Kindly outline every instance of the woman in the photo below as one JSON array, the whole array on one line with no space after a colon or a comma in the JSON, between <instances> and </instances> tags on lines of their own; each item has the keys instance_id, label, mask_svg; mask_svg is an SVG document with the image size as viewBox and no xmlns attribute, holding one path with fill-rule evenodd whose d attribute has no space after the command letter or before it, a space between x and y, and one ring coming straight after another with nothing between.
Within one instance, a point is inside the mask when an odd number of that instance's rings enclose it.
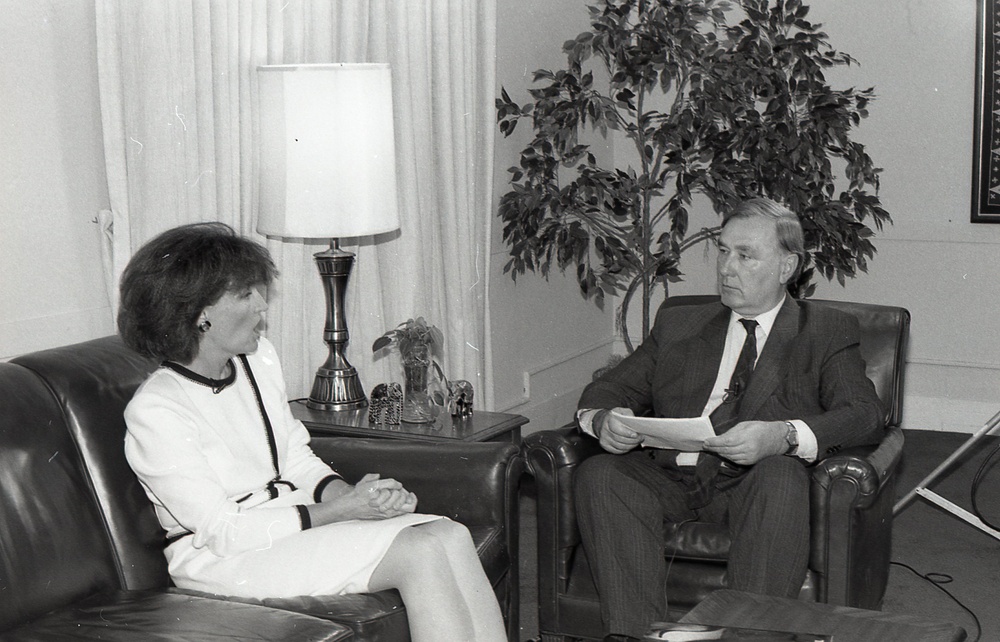
<instances>
[{"instance_id":1,"label":"woman","mask_svg":"<svg viewBox=\"0 0 1000 642\"><path fill-rule=\"evenodd\" d=\"M445 518L415 513L417 498L396 481L369 474L352 487L310 450L308 432L291 414L275 349L256 329L267 306L260 292L277 274L267 250L220 223L176 227L153 239L136 253L123 274L118 326L125 343L140 353L163 362L142 385L126 409L126 454L167 532L166 559L176 586L234 596L259 598L367 592L393 588L401 591L413 640L505 640L501 612L466 528Z\"/></svg>"}]
</instances>

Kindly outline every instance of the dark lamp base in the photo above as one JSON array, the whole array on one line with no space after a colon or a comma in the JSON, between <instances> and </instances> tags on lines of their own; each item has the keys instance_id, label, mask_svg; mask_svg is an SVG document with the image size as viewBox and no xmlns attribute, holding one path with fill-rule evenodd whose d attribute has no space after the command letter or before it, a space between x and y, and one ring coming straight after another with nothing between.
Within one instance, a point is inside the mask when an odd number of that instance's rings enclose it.
<instances>
[{"instance_id":1,"label":"dark lamp base","mask_svg":"<svg viewBox=\"0 0 1000 642\"><path fill-rule=\"evenodd\" d=\"M353 366L342 369L329 369L320 367L314 380L312 391L306 404L309 408L326 411L339 411L360 409L367 406L368 402L356 370Z\"/></svg>"}]
</instances>

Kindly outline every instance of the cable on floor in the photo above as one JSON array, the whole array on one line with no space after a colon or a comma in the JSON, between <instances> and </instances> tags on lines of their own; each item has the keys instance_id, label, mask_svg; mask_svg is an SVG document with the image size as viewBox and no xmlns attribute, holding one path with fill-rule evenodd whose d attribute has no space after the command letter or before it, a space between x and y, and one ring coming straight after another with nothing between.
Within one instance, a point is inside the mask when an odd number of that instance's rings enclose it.
<instances>
[{"instance_id":1,"label":"cable on floor","mask_svg":"<svg viewBox=\"0 0 1000 642\"><path fill-rule=\"evenodd\" d=\"M985 518L979 509L977 499L980 484L985 474L994 458L1000 450L1000 443L998 443L982 462L973 479L971 485L971 501L973 513L986 525L994 530L1000 530L1000 527L992 523Z\"/></svg>"},{"instance_id":2,"label":"cable on floor","mask_svg":"<svg viewBox=\"0 0 1000 642\"><path fill-rule=\"evenodd\" d=\"M966 642L978 642L982 634L981 622L974 612L945 588L941 585L951 583L953 580L952 576L942 573L931 572L926 574L922 574L914 568L902 562L891 561L890 564L902 567L910 571L918 577L927 581L933 586L944 593L954 602L971 616L975 624L977 634Z\"/></svg>"}]
</instances>

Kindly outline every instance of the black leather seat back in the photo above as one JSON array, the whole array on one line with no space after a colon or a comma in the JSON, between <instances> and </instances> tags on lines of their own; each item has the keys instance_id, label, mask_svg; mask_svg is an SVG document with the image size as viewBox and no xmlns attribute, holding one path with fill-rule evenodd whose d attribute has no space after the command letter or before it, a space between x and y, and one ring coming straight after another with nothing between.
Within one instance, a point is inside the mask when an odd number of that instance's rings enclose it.
<instances>
[{"instance_id":1,"label":"black leather seat back","mask_svg":"<svg viewBox=\"0 0 1000 642\"><path fill-rule=\"evenodd\" d=\"M873 383L887 413L886 426L897 426L901 424L903 396L902 392L906 341L910 322L910 314L906 309L899 307L826 300L818 300L810 302L819 305L827 305L851 314L858 319L861 329L861 352L866 362L867 376Z\"/></svg>"},{"instance_id":2,"label":"black leather seat back","mask_svg":"<svg viewBox=\"0 0 1000 642\"><path fill-rule=\"evenodd\" d=\"M142 358L124 345L116 335L78 344L45 350L16 358L12 361L32 370L45 381L65 410L67 427L79 450L91 476L87 481L104 515L103 531L113 546L122 589L144 589L169 585L169 578L163 553L164 535L150 503L125 458L123 445L125 432L124 409L139 385L157 365L152 361Z\"/></svg>"},{"instance_id":3,"label":"black leather seat back","mask_svg":"<svg viewBox=\"0 0 1000 642\"><path fill-rule=\"evenodd\" d=\"M101 514L90 493L90 486L78 453L66 429L62 410L42 380L25 368L7 363L0 364L0 446L0 619L0 631L96 592L118 588L118 579L111 549L105 537Z\"/></svg>"}]
</instances>

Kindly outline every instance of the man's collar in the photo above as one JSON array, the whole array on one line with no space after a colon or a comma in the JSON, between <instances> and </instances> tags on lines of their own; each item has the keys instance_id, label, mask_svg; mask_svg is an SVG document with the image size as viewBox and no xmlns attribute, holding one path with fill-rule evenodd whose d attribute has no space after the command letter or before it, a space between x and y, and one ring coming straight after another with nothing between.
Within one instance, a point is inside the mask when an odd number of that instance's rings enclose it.
<instances>
[{"instance_id":1,"label":"man's collar","mask_svg":"<svg viewBox=\"0 0 1000 642\"><path fill-rule=\"evenodd\" d=\"M785 303L787 298L787 293L782 296L780 301L770 310L754 316L747 316L739 315L734 311L731 315L730 325L737 323L739 319L744 318L753 319L757 321L765 336L769 334L772 327L782 307Z\"/></svg>"}]
</instances>

